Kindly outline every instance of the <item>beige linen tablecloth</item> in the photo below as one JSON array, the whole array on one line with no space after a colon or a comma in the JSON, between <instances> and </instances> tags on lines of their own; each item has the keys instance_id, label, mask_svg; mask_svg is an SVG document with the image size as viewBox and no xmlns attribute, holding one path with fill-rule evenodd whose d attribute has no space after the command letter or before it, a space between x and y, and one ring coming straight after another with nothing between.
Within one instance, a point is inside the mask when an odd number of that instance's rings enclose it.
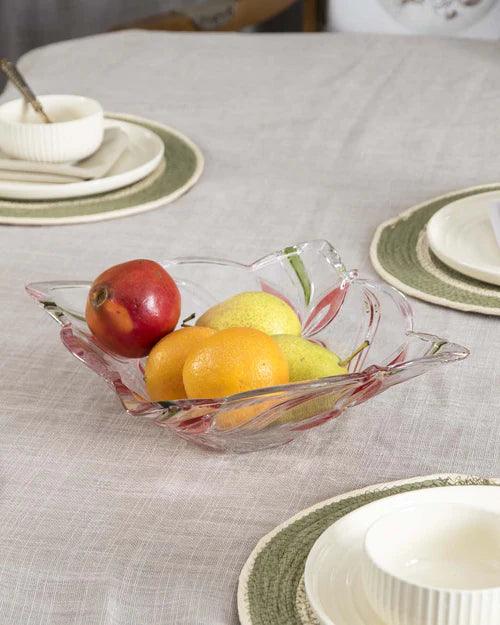
<instances>
[{"instance_id":1,"label":"beige linen tablecloth","mask_svg":"<svg viewBox=\"0 0 500 625\"><path fill-rule=\"evenodd\" d=\"M0 625L235 625L235 592L239 570L256 541L273 527L306 506L356 487L396 478L447 471L493 476L500 474L500 320L461 313L413 301L418 329L430 330L471 347L470 359L394 388L327 426L310 432L289 446L242 456L227 456L201 451L148 422L127 416L105 384L78 362L60 345L55 324L22 293L25 282L73 277L90 278L109 265L134 257L162 258L188 254L227 256L246 262L294 241L326 237L340 250L347 265L373 277L367 253L377 223L424 199L461 187L500 181L500 46L493 44L447 40L341 35L187 35L128 32L63 43L30 53L20 65L39 93L81 93L100 99L106 109L146 116L185 131L203 148L207 169L198 186L174 204L136 217L87 225L47 228L0 227L0 401Z\"/></svg>"}]
</instances>

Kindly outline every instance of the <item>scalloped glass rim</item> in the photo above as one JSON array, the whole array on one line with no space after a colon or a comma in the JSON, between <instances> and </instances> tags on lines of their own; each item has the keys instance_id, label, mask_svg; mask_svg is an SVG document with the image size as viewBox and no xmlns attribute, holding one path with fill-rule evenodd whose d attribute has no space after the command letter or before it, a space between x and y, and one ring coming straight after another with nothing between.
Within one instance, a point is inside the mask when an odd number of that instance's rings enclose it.
<instances>
[{"instance_id":1,"label":"scalloped glass rim","mask_svg":"<svg viewBox=\"0 0 500 625\"><path fill-rule=\"evenodd\" d=\"M235 291L262 289L280 296L293 306L301 319L305 336L331 348L344 342L343 353L335 349L343 358L365 339L371 346L352 361L347 375L259 389L222 398L152 402L146 398L139 361L120 358L108 353L95 343L85 324L82 300L91 283L81 280L32 283L26 287L29 294L62 326L60 334L63 343L73 355L106 380L114 389L128 413L154 418L158 423L172 428L183 437L211 448L248 451L291 440L291 434L318 425L393 385L425 372L436 365L462 360L470 353L466 348L431 334L414 332L411 308L405 296L391 286L373 283L359 278L356 271L348 272L335 249L327 241L317 240L296 244L264 257L249 265L218 258L184 257L162 262L178 283L187 311L203 312L209 305L225 298L232 283L239 284ZM239 415L240 419L221 428L221 415ZM275 435L266 443L266 433L271 430L281 432L283 440ZM297 409L311 402L310 410L297 418ZM235 441L238 433L247 436L241 445ZM74 294L78 295L76 303L69 301Z\"/></svg>"}]
</instances>

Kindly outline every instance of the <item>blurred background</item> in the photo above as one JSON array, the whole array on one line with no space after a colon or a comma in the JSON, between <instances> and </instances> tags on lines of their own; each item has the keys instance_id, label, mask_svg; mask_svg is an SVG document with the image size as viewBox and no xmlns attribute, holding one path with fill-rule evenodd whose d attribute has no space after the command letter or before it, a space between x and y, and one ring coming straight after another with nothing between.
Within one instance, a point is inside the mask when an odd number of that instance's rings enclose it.
<instances>
[{"instance_id":1,"label":"blurred background","mask_svg":"<svg viewBox=\"0 0 500 625\"><path fill-rule=\"evenodd\" d=\"M76 0L0 0L0 57L6 57L14 61L26 51L52 42L120 29L135 28L170 31L226 31L299 32L346 31L433 34L431 35L500 39L500 0Z\"/></svg>"}]
</instances>

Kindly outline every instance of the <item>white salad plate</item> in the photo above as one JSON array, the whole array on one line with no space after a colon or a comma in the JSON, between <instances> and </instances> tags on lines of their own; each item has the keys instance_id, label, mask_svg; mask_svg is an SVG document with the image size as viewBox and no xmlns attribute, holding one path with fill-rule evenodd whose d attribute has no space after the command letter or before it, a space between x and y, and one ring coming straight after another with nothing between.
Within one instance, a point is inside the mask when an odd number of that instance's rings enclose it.
<instances>
[{"instance_id":1,"label":"white salad plate","mask_svg":"<svg viewBox=\"0 0 500 625\"><path fill-rule=\"evenodd\" d=\"M28 182L0 180L0 197L5 199L34 200L55 200L94 195L119 189L141 180L155 170L164 155L164 143L154 132L137 124L107 117L104 122L104 129L116 125L128 135L128 145L124 152L106 175L102 178L68 183L50 183ZM0 150L0 158L8 158L3 154Z\"/></svg>"},{"instance_id":2,"label":"white salad plate","mask_svg":"<svg viewBox=\"0 0 500 625\"><path fill-rule=\"evenodd\" d=\"M362 581L361 572L365 536L369 527L384 515L392 511L404 509L414 505L449 502L465 504L500 514L500 488L489 486L451 486L417 490L386 497L361 507L338 520L322 533L313 546L306 561L304 576L305 587L308 600L321 625L388 625L375 614L368 601Z\"/></svg>"},{"instance_id":3,"label":"white salad plate","mask_svg":"<svg viewBox=\"0 0 500 625\"><path fill-rule=\"evenodd\" d=\"M500 248L496 240L490 217L490 208L494 202L500 201L500 191L494 191L470 196L450 203L435 213L428 223L427 228L427 234L429 245L434 254L444 263L453 269L465 275L491 284L500 285Z\"/></svg>"}]
</instances>

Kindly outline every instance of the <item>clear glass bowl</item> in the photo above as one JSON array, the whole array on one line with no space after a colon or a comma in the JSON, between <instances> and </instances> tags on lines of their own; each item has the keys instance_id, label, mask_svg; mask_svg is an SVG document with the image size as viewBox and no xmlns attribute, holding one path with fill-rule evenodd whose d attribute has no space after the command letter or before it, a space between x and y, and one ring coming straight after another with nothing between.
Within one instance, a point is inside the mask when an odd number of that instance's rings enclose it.
<instances>
[{"instance_id":1,"label":"clear glass bowl","mask_svg":"<svg viewBox=\"0 0 500 625\"><path fill-rule=\"evenodd\" d=\"M345 358L366 340L370 344L349 363L349 374L252 391L227 397L159 402L149 401L143 379L144 359L124 359L106 352L96 344L85 322L84 312L90 281L70 281L34 283L27 286L27 291L61 326L60 335L63 343L73 355L102 377L115 391L128 413L146 418L188 440L204 447L222 451L245 452L275 446L292 440L302 432L337 417L347 409L363 402L392 386L424 373L436 366L464 359L469 353L466 348L430 334L414 332L412 311L405 296L392 287L360 279L355 271L347 271L335 249L327 241L318 240L293 245L263 258L250 265L219 259L187 257L161 263L175 279L182 295L181 319L200 314L214 304L242 291L261 290L275 294L290 303L301 319L304 336L334 350L341 358Z\"/></svg>"}]
</instances>

